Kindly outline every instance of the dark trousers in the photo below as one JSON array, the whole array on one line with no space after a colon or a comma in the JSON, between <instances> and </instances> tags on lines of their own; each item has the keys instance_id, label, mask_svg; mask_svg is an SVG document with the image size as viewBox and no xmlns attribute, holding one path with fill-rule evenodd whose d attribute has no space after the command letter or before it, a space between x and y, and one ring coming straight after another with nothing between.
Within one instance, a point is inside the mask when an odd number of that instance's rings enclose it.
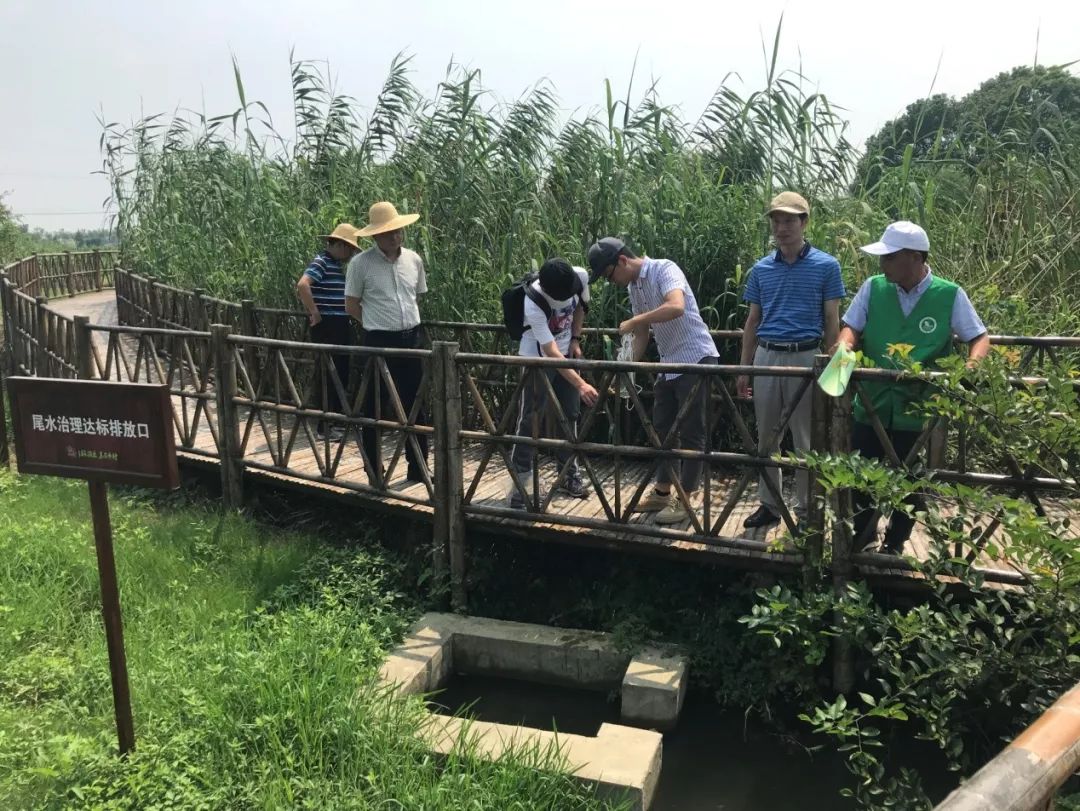
<instances>
[{"instance_id":1,"label":"dark trousers","mask_svg":"<svg viewBox=\"0 0 1080 811\"><path fill-rule=\"evenodd\" d=\"M537 374L546 374L551 382L555 394L572 429L576 432L580 408L580 395L571 383L555 370L543 370L533 375L523 388L521 394L517 432L520 436L532 436L534 415L540 422L539 436L544 437L543 420L548 402L546 388ZM534 446L517 444L512 449L511 460L514 468L521 473L531 472L537 450ZM579 463L570 450L558 450L555 455L561 465L574 456L568 472L569 477L580 476ZM576 437L564 437L561 425L556 420L556 437L572 440Z\"/></svg>"},{"instance_id":2,"label":"dark trousers","mask_svg":"<svg viewBox=\"0 0 1080 811\"><path fill-rule=\"evenodd\" d=\"M683 374L671 380L659 380L654 387L653 423L660 440L664 441L683 407L693 392L695 384L700 380L701 385L693 396L695 401L678 427L674 447L690 450L704 451L706 443L706 401L710 391L710 377L694 374ZM699 488L703 463L697 460L681 463L677 460L672 462L671 468L679 477L683 490L690 494ZM655 481L660 485L671 485L672 477L667 465L660 463ZM700 360L700 364L718 364L718 357L707 357Z\"/></svg>"},{"instance_id":3,"label":"dark trousers","mask_svg":"<svg viewBox=\"0 0 1080 811\"><path fill-rule=\"evenodd\" d=\"M853 524L855 540L864 544L872 540L876 531L876 522L872 530L867 530L874 511L874 506L870 494L856 490L853 494L854 517ZM853 450L870 459L885 459L886 455L876 433L871 425L856 421L853 430ZM895 551L901 551L914 526L914 519L905 512L894 511L889 520L884 539L884 546ZM917 441L921 433L917 431L885 430L899 458L903 461ZM916 493L904 501L916 510L925 510L925 500ZM864 531L868 532L866 537L861 536Z\"/></svg>"},{"instance_id":4,"label":"dark trousers","mask_svg":"<svg viewBox=\"0 0 1080 811\"><path fill-rule=\"evenodd\" d=\"M320 322L310 328L310 342L319 344L353 346L355 334L348 316L324 316ZM316 378L318 388L315 394L316 405L330 412L342 412L341 401L336 387L324 364L319 364L319 373ZM331 353L331 359L343 389L347 394L349 385L349 376L350 358L348 354L340 353ZM326 394L325 404L322 400L322 392L325 388ZM324 428L323 422L319 421L318 427L320 431Z\"/></svg>"},{"instance_id":5,"label":"dark trousers","mask_svg":"<svg viewBox=\"0 0 1080 811\"><path fill-rule=\"evenodd\" d=\"M421 358L386 358L387 368L407 417L410 413L417 396L423 371ZM420 338L419 327L402 332L368 331L365 335L365 346L391 348L417 348ZM407 478L416 481L424 481L421 472L426 462L428 451L428 437L424 435L415 435L422 455L417 456L410 441L406 440ZM383 466L375 428L363 428L362 433L363 448L368 457L381 473ZM376 416L376 368L373 361L371 368L372 377L368 384L363 405L363 416L372 417ZM393 421L397 419L390 400L385 381L380 378L381 394L381 419ZM427 418L422 406L416 418L416 424L427 424Z\"/></svg>"}]
</instances>

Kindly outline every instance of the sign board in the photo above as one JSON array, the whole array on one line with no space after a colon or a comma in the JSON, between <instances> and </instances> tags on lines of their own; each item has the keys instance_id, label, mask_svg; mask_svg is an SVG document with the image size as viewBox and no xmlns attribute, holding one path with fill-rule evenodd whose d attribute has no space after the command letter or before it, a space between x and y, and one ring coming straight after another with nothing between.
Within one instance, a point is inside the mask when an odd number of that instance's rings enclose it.
<instances>
[{"instance_id":1,"label":"sign board","mask_svg":"<svg viewBox=\"0 0 1080 811\"><path fill-rule=\"evenodd\" d=\"M179 485L169 389L166 385L25 377L8 377L7 384L11 403L18 470L23 473L79 478L101 482L171 489Z\"/></svg>"}]
</instances>

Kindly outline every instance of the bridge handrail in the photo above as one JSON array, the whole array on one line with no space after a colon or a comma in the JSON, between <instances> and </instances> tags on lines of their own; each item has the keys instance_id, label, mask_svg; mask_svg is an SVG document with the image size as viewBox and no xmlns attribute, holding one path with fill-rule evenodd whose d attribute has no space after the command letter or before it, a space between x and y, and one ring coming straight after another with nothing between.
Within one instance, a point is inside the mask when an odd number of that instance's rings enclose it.
<instances>
[{"instance_id":1,"label":"bridge handrail","mask_svg":"<svg viewBox=\"0 0 1080 811\"><path fill-rule=\"evenodd\" d=\"M1013 811L1042 811L1053 807L1053 800L1066 781L1080 769L1080 683L1065 693L995 757L936 806L935 811L965 811L969 809L1009 809Z\"/></svg>"}]
</instances>

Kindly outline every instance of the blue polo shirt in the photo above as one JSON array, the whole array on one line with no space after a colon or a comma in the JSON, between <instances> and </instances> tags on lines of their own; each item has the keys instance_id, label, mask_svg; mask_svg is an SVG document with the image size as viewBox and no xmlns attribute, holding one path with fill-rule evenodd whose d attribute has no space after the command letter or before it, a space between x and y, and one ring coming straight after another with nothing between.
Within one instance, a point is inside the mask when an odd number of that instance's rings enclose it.
<instances>
[{"instance_id":1,"label":"blue polo shirt","mask_svg":"<svg viewBox=\"0 0 1080 811\"><path fill-rule=\"evenodd\" d=\"M303 273L311 280L310 287L314 302L321 316L326 317L343 317L347 315L345 308L345 275L340 263L324 250L315 258Z\"/></svg>"},{"instance_id":2,"label":"blue polo shirt","mask_svg":"<svg viewBox=\"0 0 1080 811\"><path fill-rule=\"evenodd\" d=\"M824 330L823 305L826 301L845 298L846 293L840 272L840 265L836 258L805 243L794 264L787 264L779 250L762 258L751 268L743 297L745 301L759 305L763 316L757 330L758 337L768 341L791 342L822 338Z\"/></svg>"}]
</instances>

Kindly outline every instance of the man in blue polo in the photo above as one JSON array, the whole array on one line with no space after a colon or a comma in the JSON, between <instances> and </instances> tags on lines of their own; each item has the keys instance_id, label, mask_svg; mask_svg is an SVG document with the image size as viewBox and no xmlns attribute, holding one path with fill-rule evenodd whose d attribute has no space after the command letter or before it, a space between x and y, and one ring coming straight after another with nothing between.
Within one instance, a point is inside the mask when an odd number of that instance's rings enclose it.
<instances>
[{"instance_id":1,"label":"man in blue polo","mask_svg":"<svg viewBox=\"0 0 1080 811\"><path fill-rule=\"evenodd\" d=\"M358 252L356 228L348 223L341 223L328 235L323 235L327 246L311 262L299 278L296 288L297 296L308 315L311 341L315 343L349 346L354 343L354 335L345 307L345 278L343 265ZM325 409L330 412L341 412L341 405L337 389L332 380L326 379L324 368L320 375L320 394L324 384L326 392ZM333 353L331 358L343 389L347 391L349 382L349 354ZM344 434L341 428L330 429L321 419L317 425L317 434L338 439Z\"/></svg>"},{"instance_id":2,"label":"man in blue polo","mask_svg":"<svg viewBox=\"0 0 1080 811\"><path fill-rule=\"evenodd\" d=\"M741 364L759 366L811 367L824 339L826 347L834 344L839 331L839 302L846 294L836 258L811 246L804 237L810 215L807 201L796 192L786 191L774 197L767 213L777 250L759 260L750 270L743 298L750 306L743 333ZM770 454L776 451L783 436L773 437L785 411L792 407L803 379L793 377L755 376L752 385L747 375L736 378L738 396L753 399L757 427L759 451ZM758 490L760 505L744 522L746 529L758 529L779 523L782 476L779 468L762 468ZM807 388L797 403L787 427L795 450L810 449L811 416L811 392ZM809 478L806 470L796 473L795 515L804 516L809 498Z\"/></svg>"},{"instance_id":3,"label":"man in blue polo","mask_svg":"<svg viewBox=\"0 0 1080 811\"><path fill-rule=\"evenodd\" d=\"M953 352L953 336L968 344L968 365L974 365L985 356L991 346L987 331L962 287L933 274L927 262L930 246L926 231L912 222L900 221L888 225L880 241L864 246L860 250L879 259L881 273L864 282L845 313L838 341L852 350L861 344L863 354L879 368L897 368L891 348L898 344L908 345L907 359L932 369L938 359ZM853 449L866 458L881 459L886 455L862 396L867 397L898 457L903 461L915 445L925 427L925 419L912 407L926 393L924 388L905 383L864 381L854 403ZM907 508L892 513L879 551L886 554L901 554L914 526L914 513L926 509L922 498L916 494L907 500ZM868 493L855 492L853 526L856 542L867 547L876 545L876 526L870 524L875 511Z\"/></svg>"}]
</instances>

